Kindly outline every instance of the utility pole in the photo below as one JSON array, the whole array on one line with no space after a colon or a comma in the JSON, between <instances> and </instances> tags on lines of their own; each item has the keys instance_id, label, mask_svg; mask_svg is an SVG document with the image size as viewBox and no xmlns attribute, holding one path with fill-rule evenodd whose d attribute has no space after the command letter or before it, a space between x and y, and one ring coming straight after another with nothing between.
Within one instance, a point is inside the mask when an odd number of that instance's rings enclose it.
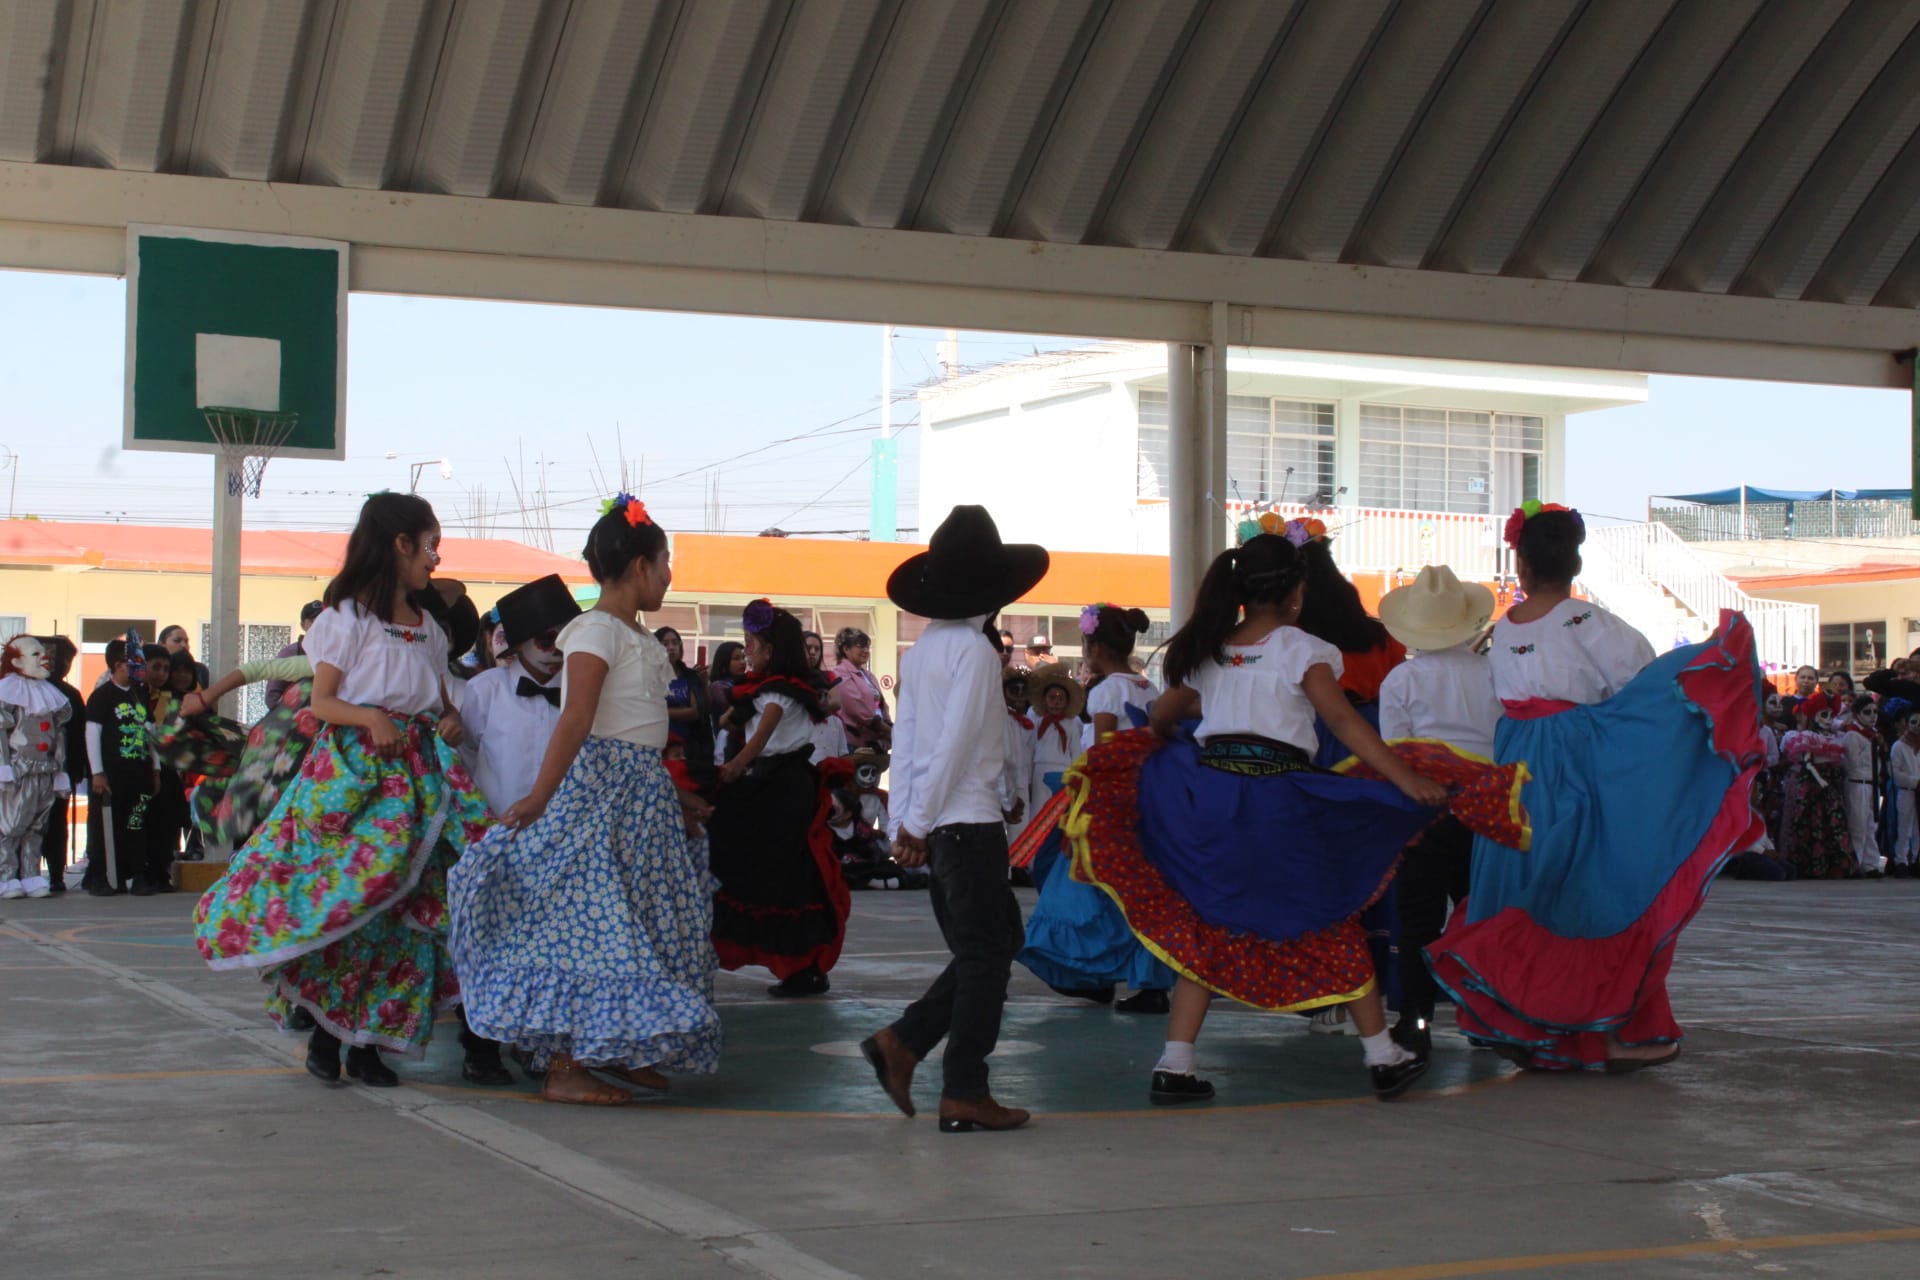
<instances>
[{"instance_id":1,"label":"utility pole","mask_svg":"<svg viewBox=\"0 0 1920 1280\"><path fill-rule=\"evenodd\" d=\"M897 443L893 437L891 413L894 325L882 325L882 359L879 438L873 444L873 468L870 507L869 537L871 541L892 542L897 540Z\"/></svg>"}]
</instances>

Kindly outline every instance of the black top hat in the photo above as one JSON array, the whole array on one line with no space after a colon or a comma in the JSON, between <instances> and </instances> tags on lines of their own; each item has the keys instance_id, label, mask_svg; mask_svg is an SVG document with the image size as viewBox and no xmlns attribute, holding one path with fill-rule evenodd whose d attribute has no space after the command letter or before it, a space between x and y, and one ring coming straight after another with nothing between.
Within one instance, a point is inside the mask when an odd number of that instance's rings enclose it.
<instances>
[{"instance_id":1,"label":"black top hat","mask_svg":"<svg viewBox=\"0 0 1920 1280\"><path fill-rule=\"evenodd\" d=\"M545 631L560 629L583 611L558 575L548 575L525 585L500 598L496 609L508 648L515 648Z\"/></svg>"},{"instance_id":2,"label":"black top hat","mask_svg":"<svg viewBox=\"0 0 1920 1280\"><path fill-rule=\"evenodd\" d=\"M993 613L1024 595L1040 582L1049 565L1049 552L1036 544L1004 544L988 510L978 505L957 505L931 536L927 550L903 562L889 577L886 591L891 601L907 612L934 619L951 620Z\"/></svg>"}]
</instances>

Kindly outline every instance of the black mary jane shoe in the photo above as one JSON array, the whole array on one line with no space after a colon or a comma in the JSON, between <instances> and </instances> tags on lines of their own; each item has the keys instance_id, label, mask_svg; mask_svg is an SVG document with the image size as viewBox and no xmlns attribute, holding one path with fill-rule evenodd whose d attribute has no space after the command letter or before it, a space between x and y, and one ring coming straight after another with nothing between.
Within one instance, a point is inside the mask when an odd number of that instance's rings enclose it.
<instances>
[{"instance_id":1,"label":"black mary jane shoe","mask_svg":"<svg viewBox=\"0 0 1920 1280\"><path fill-rule=\"evenodd\" d=\"M1112 984L1090 987L1062 987L1049 984L1050 989L1057 994L1067 998L1083 1000L1098 1004L1105 1005L1113 1003L1116 988Z\"/></svg>"},{"instance_id":2,"label":"black mary jane shoe","mask_svg":"<svg viewBox=\"0 0 1920 1280\"><path fill-rule=\"evenodd\" d=\"M315 1026L310 1037L304 1065L307 1072L324 1083L335 1084L340 1083L341 1069L339 1040L323 1029Z\"/></svg>"},{"instance_id":3,"label":"black mary jane shoe","mask_svg":"<svg viewBox=\"0 0 1920 1280\"><path fill-rule=\"evenodd\" d=\"M1210 1082L1194 1074L1155 1070L1152 1075L1149 1098L1153 1105L1171 1105L1211 1101L1216 1093Z\"/></svg>"},{"instance_id":4,"label":"black mary jane shoe","mask_svg":"<svg viewBox=\"0 0 1920 1280\"><path fill-rule=\"evenodd\" d=\"M372 1046L354 1046L346 1055L346 1075L370 1087L395 1087L400 1083L398 1075L382 1061L378 1050Z\"/></svg>"},{"instance_id":5,"label":"black mary jane shoe","mask_svg":"<svg viewBox=\"0 0 1920 1280\"><path fill-rule=\"evenodd\" d=\"M1117 1012L1133 1014L1162 1015L1170 1013L1170 998L1167 990L1157 989L1138 990L1135 994L1115 1003L1114 1007Z\"/></svg>"},{"instance_id":6,"label":"black mary jane shoe","mask_svg":"<svg viewBox=\"0 0 1920 1280\"><path fill-rule=\"evenodd\" d=\"M768 987L768 994L775 998L799 998L825 994L830 988L830 981L826 974L817 969L808 968Z\"/></svg>"},{"instance_id":7,"label":"black mary jane shoe","mask_svg":"<svg viewBox=\"0 0 1920 1280\"><path fill-rule=\"evenodd\" d=\"M1426 1056L1417 1056L1393 1065L1368 1067L1377 1099L1383 1101L1391 1101L1401 1096L1413 1083L1428 1071L1430 1063Z\"/></svg>"},{"instance_id":8,"label":"black mary jane shoe","mask_svg":"<svg viewBox=\"0 0 1920 1280\"><path fill-rule=\"evenodd\" d=\"M1391 1027L1391 1037L1396 1044L1419 1057L1429 1057L1432 1050L1432 1037L1430 1027L1425 1023L1414 1021L1403 1021Z\"/></svg>"}]
</instances>

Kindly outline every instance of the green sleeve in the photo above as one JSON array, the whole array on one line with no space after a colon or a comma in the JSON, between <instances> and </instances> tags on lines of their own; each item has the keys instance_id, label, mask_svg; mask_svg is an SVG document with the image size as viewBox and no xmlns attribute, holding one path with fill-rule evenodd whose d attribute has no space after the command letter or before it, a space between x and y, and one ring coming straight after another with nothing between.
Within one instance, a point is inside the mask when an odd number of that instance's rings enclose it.
<instances>
[{"instance_id":1,"label":"green sleeve","mask_svg":"<svg viewBox=\"0 0 1920 1280\"><path fill-rule=\"evenodd\" d=\"M264 659L242 664L238 669L248 684L269 680L292 682L312 678L313 670L311 660L303 655L284 658Z\"/></svg>"}]
</instances>

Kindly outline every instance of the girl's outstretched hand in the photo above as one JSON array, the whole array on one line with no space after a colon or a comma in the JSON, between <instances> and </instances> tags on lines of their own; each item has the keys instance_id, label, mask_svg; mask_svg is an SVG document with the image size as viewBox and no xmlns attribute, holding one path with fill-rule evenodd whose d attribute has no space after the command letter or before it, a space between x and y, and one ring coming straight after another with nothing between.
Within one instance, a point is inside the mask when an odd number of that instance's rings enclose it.
<instances>
[{"instance_id":1,"label":"girl's outstretched hand","mask_svg":"<svg viewBox=\"0 0 1920 1280\"><path fill-rule=\"evenodd\" d=\"M524 829L542 816L546 810L548 801L536 793L524 797L510 806L500 820L506 826L514 830Z\"/></svg>"},{"instance_id":2,"label":"girl's outstretched hand","mask_svg":"<svg viewBox=\"0 0 1920 1280\"><path fill-rule=\"evenodd\" d=\"M1404 794L1417 803L1434 808L1444 808L1448 805L1449 794L1445 785L1417 773L1398 785Z\"/></svg>"}]
</instances>

